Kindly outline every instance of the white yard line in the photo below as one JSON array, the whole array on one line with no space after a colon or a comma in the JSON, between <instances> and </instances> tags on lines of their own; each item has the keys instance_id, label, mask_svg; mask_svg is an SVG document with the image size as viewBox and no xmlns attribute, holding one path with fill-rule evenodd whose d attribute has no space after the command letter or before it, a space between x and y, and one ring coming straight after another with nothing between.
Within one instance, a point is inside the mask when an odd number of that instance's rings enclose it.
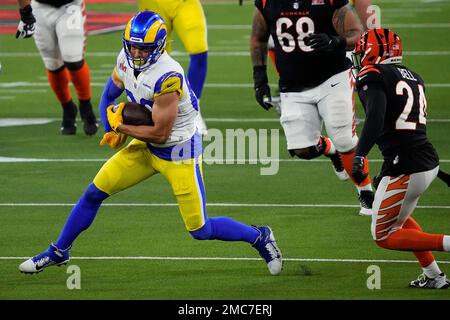
<instances>
[{"instance_id":1,"label":"white yard line","mask_svg":"<svg viewBox=\"0 0 450 320\"><path fill-rule=\"evenodd\" d=\"M265 122L272 122L279 123L279 118L205 118L203 119L207 122L226 122L237 123L242 122L240 123ZM427 122L444 122L442 123L450 122L450 119L427 119ZM356 120L362 121L365 119L358 119ZM60 119L56 119L54 120L58 120Z\"/></svg>"},{"instance_id":2,"label":"white yard line","mask_svg":"<svg viewBox=\"0 0 450 320\"><path fill-rule=\"evenodd\" d=\"M36 87L48 87L49 85L47 81L33 82L20 81L16 82L4 82L0 83L0 93L3 93L3 91L10 93L9 89L13 88ZM207 88L225 88L223 89L232 88L253 88L254 84L252 83L206 83L205 86ZM429 83L425 85L428 88L450 88L450 83ZM102 82L92 82L91 85L93 87L104 87L106 83ZM272 83L269 85L276 87L277 85L276 83ZM30 90L26 90L27 92Z\"/></svg>"},{"instance_id":3,"label":"white yard line","mask_svg":"<svg viewBox=\"0 0 450 320\"><path fill-rule=\"evenodd\" d=\"M46 124L50 123L54 121L53 119L45 118L0 118L0 127L9 127L13 126L30 125L39 125Z\"/></svg>"},{"instance_id":4,"label":"white yard line","mask_svg":"<svg viewBox=\"0 0 450 320\"><path fill-rule=\"evenodd\" d=\"M450 23L403 23L405 24L399 23L386 23L386 27L397 29L421 29L428 28L426 29L432 28L436 29L445 28L450 28ZM251 25L208 25L208 30L219 30L223 31L244 30L251 30Z\"/></svg>"},{"instance_id":5,"label":"white yard line","mask_svg":"<svg viewBox=\"0 0 450 320\"><path fill-rule=\"evenodd\" d=\"M52 159L44 158L34 158L12 157L8 157L0 156L0 163L35 163L58 162L106 162L107 159L95 158L56 158ZM290 159L279 159L259 158L257 159L253 158L248 159L233 159L234 163L230 163L233 165L252 164L272 162L293 163L299 162L310 163L329 163L330 159L317 159L307 160L294 158ZM204 158L203 160L205 164L209 164L210 161L217 165L219 163L215 163L215 159ZM383 162L383 159L370 159L369 162L375 162L379 163ZM450 163L450 159L440 159L439 161L442 163ZM231 165L225 163L222 165Z\"/></svg>"},{"instance_id":6,"label":"white yard line","mask_svg":"<svg viewBox=\"0 0 450 320\"><path fill-rule=\"evenodd\" d=\"M260 261L260 258L234 257L185 257L169 256L165 257L159 256L94 256L84 257L82 256L78 257L71 257L71 261L75 260L136 260L145 261L149 260L178 261L184 261L188 260L193 261ZM409 263L416 264L417 260L402 260L380 259L350 259L328 258L293 258L283 257L283 261L302 262L322 262L345 263ZM0 260L24 260L30 257L6 256L2 256ZM444 261L436 261L441 264L450 264L450 261Z\"/></svg>"},{"instance_id":7,"label":"white yard line","mask_svg":"<svg viewBox=\"0 0 450 320\"><path fill-rule=\"evenodd\" d=\"M263 208L359 208L359 205L339 204L306 204L270 203L207 203L207 207L240 207ZM179 205L176 203L103 203L102 207L175 207ZM0 207L71 207L75 205L75 203L0 203ZM431 206L423 205L418 205L417 209L450 209L450 206L442 205L435 205Z\"/></svg>"},{"instance_id":8,"label":"white yard line","mask_svg":"<svg viewBox=\"0 0 450 320\"><path fill-rule=\"evenodd\" d=\"M214 45L209 48L215 48L219 50L211 50L208 53L209 56L225 57L226 56L242 56L246 57L250 55L248 47L236 46L234 48L235 50L221 50L219 49L227 48L231 47L219 46L215 47ZM446 50L431 50L427 51L420 50L416 51L405 51L402 53L406 56L446 56L450 55L450 51ZM0 57L40 57L39 52L0 52ZM100 52L88 51L86 56L99 57L116 57L119 52ZM184 56L188 56L187 52L181 51L172 51L171 55L177 57ZM112 64L108 67L112 68Z\"/></svg>"},{"instance_id":9,"label":"white yard line","mask_svg":"<svg viewBox=\"0 0 450 320\"><path fill-rule=\"evenodd\" d=\"M203 119L207 122L214 122L237 123L260 123L269 122L279 123L279 118L226 118L228 117L220 118L211 118L207 117ZM50 122L55 121L60 121L60 118L0 118L0 123L19 121L32 121L34 120ZM445 123L450 122L450 119L442 118L444 119L427 119L427 122L440 122ZM357 121L363 121L364 119L357 118Z\"/></svg>"}]
</instances>

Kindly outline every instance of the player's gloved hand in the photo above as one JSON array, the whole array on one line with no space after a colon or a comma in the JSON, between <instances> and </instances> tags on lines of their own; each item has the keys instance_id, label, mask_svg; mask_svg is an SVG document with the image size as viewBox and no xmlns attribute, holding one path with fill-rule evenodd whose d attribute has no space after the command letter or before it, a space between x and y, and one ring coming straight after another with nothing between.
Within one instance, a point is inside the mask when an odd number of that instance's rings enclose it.
<instances>
[{"instance_id":1,"label":"player's gloved hand","mask_svg":"<svg viewBox=\"0 0 450 320\"><path fill-rule=\"evenodd\" d=\"M110 146L111 148L116 149L120 148L125 142L127 138L127 135L123 133L117 133L113 131L112 131L105 133L101 141L100 140L100 145L102 146L106 144Z\"/></svg>"},{"instance_id":2,"label":"player's gloved hand","mask_svg":"<svg viewBox=\"0 0 450 320\"><path fill-rule=\"evenodd\" d=\"M378 189L379 184L381 181L383 177L382 178L381 173L380 173L376 175L372 178L372 184L375 189Z\"/></svg>"},{"instance_id":3,"label":"player's gloved hand","mask_svg":"<svg viewBox=\"0 0 450 320\"><path fill-rule=\"evenodd\" d=\"M368 174L364 169L364 157L360 156L355 156L353 160L352 173L352 177L354 178L355 182L359 184L360 183L365 180L365 179L368 175Z\"/></svg>"},{"instance_id":4,"label":"player's gloved hand","mask_svg":"<svg viewBox=\"0 0 450 320\"><path fill-rule=\"evenodd\" d=\"M253 74L255 94L256 99L259 104L266 110L272 107L271 99L270 88L268 84L268 79L267 75L266 66L253 66Z\"/></svg>"},{"instance_id":5,"label":"player's gloved hand","mask_svg":"<svg viewBox=\"0 0 450 320\"><path fill-rule=\"evenodd\" d=\"M449 188L450 186L450 175L445 172L441 170L439 170L438 173L438 178L439 178L448 185Z\"/></svg>"},{"instance_id":6,"label":"player's gloved hand","mask_svg":"<svg viewBox=\"0 0 450 320\"><path fill-rule=\"evenodd\" d=\"M36 20L33 14L32 13L32 9L30 5L26 5L23 9L19 9L21 20L19 23L15 37L18 38L27 38L32 37L35 31L35 24Z\"/></svg>"},{"instance_id":7,"label":"player's gloved hand","mask_svg":"<svg viewBox=\"0 0 450 320\"><path fill-rule=\"evenodd\" d=\"M311 34L304 38L305 45L310 46L313 50L320 51L331 51L336 48L346 48L346 38L339 36L330 36L324 33L319 33L317 34Z\"/></svg>"},{"instance_id":8,"label":"player's gloved hand","mask_svg":"<svg viewBox=\"0 0 450 320\"><path fill-rule=\"evenodd\" d=\"M109 124L113 130L117 132L117 129L119 125L123 123L123 119L122 112L124 108L125 104L125 103L122 102L115 106L116 105L110 105L107 109L107 116Z\"/></svg>"}]
</instances>

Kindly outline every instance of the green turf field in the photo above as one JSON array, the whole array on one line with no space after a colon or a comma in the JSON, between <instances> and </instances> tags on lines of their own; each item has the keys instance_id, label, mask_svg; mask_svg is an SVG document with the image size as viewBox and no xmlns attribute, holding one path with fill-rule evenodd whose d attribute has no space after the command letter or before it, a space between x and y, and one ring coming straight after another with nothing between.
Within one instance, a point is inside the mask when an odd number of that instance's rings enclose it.
<instances>
[{"instance_id":1,"label":"green turf field","mask_svg":"<svg viewBox=\"0 0 450 320\"><path fill-rule=\"evenodd\" d=\"M279 129L279 169L277 175L260 175L262 164L207 164L203 167L210 216L226 215L245 223L272 226L285 259L284 270L280 276L272 278L255 250L245 243L203 242L193 240L185 230L169 187L162 177L157 176L107 200L90 229L84 232L74 244L69 265L77 265L81 271L81 290L69 290L65 284L69 276L66 267L49 269L39 275L25 276L16 267L25 259L45 249L51 241L56 240L71 208L106 159L114 153L110 148L97 146L102 134L86 138L80 121L77 136L68 137L59 135L60 108L47 83L43 65L32 40L15 41L14 36L0 35L0 60L2 67L0 78L0 123L8 118L44 119L42 125L0 126L0 299L267 299L271 300L330 299L450 299L450 290L434 291L410 289L406 285L421 272L412 254L379 249L370 238L370 218L359 216L356 189L348 182L340 182L334 175L329 161L322 157L319 161L291 161L285 147L286 142L274 111L265 112L253 101L252 72L248 46L253 7L249 0L240 8L236 2L205 3L210 51L208 76L201 104L208 126L224 133L226 129ZM439 152L443 169L450 172L450 82L449 1L384 1L373 1L381 7L383 25L393 28L403 39L405 64L422 75L427 85L429 137ZM92 77L93 102L97 105L105 82L112 71L116 56L122 45L120 32L88 37L87 57ZM450 204L449 189L437 179L422 197L414 216L427 233L450 233ZM88 10L134 12L135 5L86 4ZM382 289L368 290L368 266L380 266ZM186 67L189 61L176 37L173 44L175 57ZM370 153L372 173L380 169L380 153L375 149ZM450 274L450 255L437 253L443 272ZM276 84L275 72L270 68L271 83ZM359 103L356 116L364 118Z\"/></svg>"}]
</instances>

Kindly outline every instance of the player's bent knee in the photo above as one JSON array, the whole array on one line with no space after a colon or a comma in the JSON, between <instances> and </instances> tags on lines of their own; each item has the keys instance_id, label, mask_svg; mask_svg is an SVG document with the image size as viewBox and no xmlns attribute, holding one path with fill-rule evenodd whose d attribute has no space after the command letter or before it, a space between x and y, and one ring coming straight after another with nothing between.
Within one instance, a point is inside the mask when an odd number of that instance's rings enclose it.
<instances>
[{"instance_id":1,"label":"player's bent knee","mask_svg":"<svg viewBox=\"0 0 450 320\"><path fill-rule=\"evenodd\" d=\"M43 63L44 61L45 68L51 72L58 72L56 71L62 69L65 67L64 62L56 59L50 58L43 58Z\"/></svg>"},{"instance_id":2,"label":"player's bent knee","mask_svg":"<svg viewBox=\"0 0 450 320\"><path fill-rule=\"evenodd\" d=\"M208 46L206 41L188 41L190 42L185 42L184 44L186 51L189 55L193 55L202 54L206 53L208 50Z\"/></svg>"},{"instance_id":3,"label":"player's bent knee","mask_svg":"<svg viewBox=\"0 0 450 320\"><path fill-rule=\"evenodd\" d=\"M96 187L94 183L91 183L86 190L84 194L84 198L89 202L92 203L100 203L104 201L105 199L109 197L109 195L98 188Z\"/></svg>"},{"instance_id":4,"label":"player's bent knee","mask_svg":"<svg viewBox=\"0 0 450 320\"><path fill-rule=\"evenodd\" d=\"M290 149L289 152L292 157L297 156L297 157L302 159L309 160L316 158L323 154L323 150L320 149L316 146L311 146L307 148L295 149Z\"/></svg>"},{"instance_id":5,"label":"player's bent knee","mask_svg":"<svg viewBox=\"0 0 450 320\"><path fill-rule=\"evenodd\" d=\"M375 240L375 243L380 247L386 249L394 249L396 248L392 248L389 241L388 242L388 238L381 240Z\"/></svg>"},{"instance_id":6,"label":"player's bent knee","mask_svg":"<svg viewBox=\"0 0 450 320\"><path fill-rule=\"evenodd\" d=\"M199 240L211 240L213 237L213 233L212 226L209 220L206 221L206 222L201 228L194 231L190 231L190 233L194 239Z\"/></svg>"},{"instance_id":7,"label":"player's bent knee","mask_svg":"<svg viewBox=\"0 0 450 320\"><path fill-rule=\"evenodd\" d=\"M64 62L65 66L71 71L75 71L80 69L82 68L84 63L84 59L81 60L76 62Z\"/></svg>"},{"instance_id":8,"label":"player's bent knee","mask_svg":"<svg viewBox=\"0 0 450 320\"><path fill-rule=\"evenodd\" d=\"M336 150L342 153L350 152L351 151L356 147L358 140L356 135L352 136L348 135L350 136L338 136L333 139L332 139L335 146Z\"/></svg>"},{"instance_id":9,"label":"player's bent knee","mask_svg":"<svg viewBox=\"0 0 450 320\"><path fill-rule=\"evenodd\" d=\"M65 67L64 65L62 66L61 67L54 70L47 70L51 73L56 74L61 72L64 71Z\"/></svg>"}]
</instances>

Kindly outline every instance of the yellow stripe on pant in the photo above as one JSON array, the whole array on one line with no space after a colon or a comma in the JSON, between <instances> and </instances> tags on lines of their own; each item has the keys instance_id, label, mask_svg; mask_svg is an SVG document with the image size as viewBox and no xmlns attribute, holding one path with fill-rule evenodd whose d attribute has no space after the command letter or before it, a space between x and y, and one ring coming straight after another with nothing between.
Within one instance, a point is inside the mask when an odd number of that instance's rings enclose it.
<instances>
[{"instance_id":1,"label":"yellow stripe on pant","mask_svg":"<svg viewBox=\"0 0 450 320\"><path fill-rule=\"evenodd\" d=\"M206 203L202 173L202 157L179 161L170 161L159 158L150 151L145 143L134 138L127 146L118 152L104 164L94 179L94 183L98 189L110 195L117 193L130 187L152 176L157 173L161 173L171 185L173 193L176 197L181 215L187 230L192 231L199 229L204 225L206 216Z\"/></svg>"}]
</instances>

